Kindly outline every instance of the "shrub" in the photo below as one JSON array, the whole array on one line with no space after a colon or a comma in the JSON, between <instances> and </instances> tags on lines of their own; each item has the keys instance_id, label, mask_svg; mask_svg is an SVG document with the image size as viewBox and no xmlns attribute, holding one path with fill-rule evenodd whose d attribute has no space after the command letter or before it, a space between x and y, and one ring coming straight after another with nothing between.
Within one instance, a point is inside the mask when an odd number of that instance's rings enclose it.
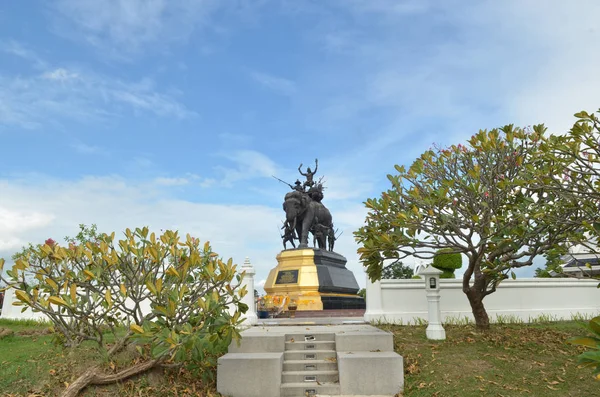
<instances>
[{"instance_id":1,"label":"shrub","mask_svg":"<svg viewBox=\"0 0 600 397\"><path fill-rule=\"evenodd\" d=\"M600 315L590 320L586 327L592 332L593 336L572 338L568 342L571 344L583 346L593 349L583 353L578 356L579 362L582 366L595 368L593 374L597 380L600 380Z\"/></svg>"},{"instance_id":2,"label":"shrub","mask_svg":"<svg viewBox=\"0 0 600 397\"><path fill-rule=\"evenodd\" d=\"M206 370L216 367L216 353L225 351L232 340L240 337L237 328L241 322L240 317L248 308L240 301L247 291L240 287L243 274L237 274L231 259L224 261L212 250L208 242L201 245L199 240L188 235L183 240L177 232L167 231L158 237L146 228L126 231L124 239L116 241L114 232L110 235L102 234L79 244L71 240L68 247L62 247L51 238L36 246L31 245L17 256L14 266L6 272L8 288L13 288L19 304L46 315L66 346L76 346L86 339L96 342L99 348L105 348L105 332L112 333L117 341L108 352L109 356L130 344L138 344L138 351L148 360L124 371L129 376L168 362L174 365L186 365L192 369ZM75 381L63 395L75 395L89 383ZM93 368L80 378L101 379L101 374L89 374L99 369ZM127 330L124 336L117 331L124 326ZM212 371L203 371L203 375L212 377ZM0 273L4 260L0 260ZM112 376L115 381L120 380L118 376Z\"/></svg>"},{"instance_id":3,"label":"shrub","mask_svg":"<svg viewBox=\"0 0 600 397\"><path fill-rule=\"evenodd\" d=\"M451 249L440 249L434 256L432 266L444 272L440 276L440 278L455 278L454 271L462 267L462 259L460 253L453 253Z\"/></svg>"}]
</instances>

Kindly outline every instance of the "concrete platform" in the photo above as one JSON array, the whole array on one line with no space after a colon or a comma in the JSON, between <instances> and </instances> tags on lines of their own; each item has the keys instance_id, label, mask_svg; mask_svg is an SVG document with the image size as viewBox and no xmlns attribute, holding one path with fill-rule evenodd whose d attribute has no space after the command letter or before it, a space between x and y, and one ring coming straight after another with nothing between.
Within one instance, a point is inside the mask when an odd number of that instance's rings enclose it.
<instances>
[{"instance_id":1,"label":"concrete platform","mask_svg":"<svg viewBox=\"0 0 600 397\"><path fill-rule=\"evenodd\" d=\"M223 356L218 359L217 382L219 393L226 396L269 397L280 397L281 379L281 369L283 365L283 352L277 353L229 353ZM241 390L243 394L239 394Z\"/></svg>"},{"instance_id":2,"label":"concrete platform","mask_svg":"<svg viewBox=\"0 0 600 397\"><path fill-rule=\"evenodd\" d=\"M243 331L240 347L234 343L230 346L229 353L219 359L217 390L224 395L234 397L250 397L249 390L261 390L262 396L298 397L303 396L381 396L392 397L403 390L404 377L403 370L403 358L393 351L393 334L352 319L345 324L330 324L330 319L310 319L315 321L293 321L289 319L272 326L262 325L249 328Z\"/></svg>"},{"instance_id":3,"label":"concrete platform","mask_svg":"<svg viewBox=\"0 0 600 397\"><path fill-rule=\"evenodd\" d=\"M386 351L354 351L350 352L337 352L340 380L341 394L350 395L395 395L403 390L404 381L403 362L403 357L394 352Z\"/></svg>"}]
</instances>

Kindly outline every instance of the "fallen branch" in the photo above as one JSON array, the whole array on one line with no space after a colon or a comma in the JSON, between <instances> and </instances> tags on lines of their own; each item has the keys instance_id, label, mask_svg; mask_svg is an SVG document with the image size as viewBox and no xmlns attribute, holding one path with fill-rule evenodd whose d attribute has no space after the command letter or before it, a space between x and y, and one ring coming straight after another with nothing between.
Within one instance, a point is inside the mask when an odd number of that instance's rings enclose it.
<instances>
[{"instance_id":1,"label":"fallen branch","mask_svg":"<svg viewBox=\"0 0 600 397\"><path fill-rule=\"evenodd\" d=\"M114 374L102 374L100 368L97 366L90 369L83 374L67 387L67 389L62 393L61 397L75 397L85 388L92 385L105 385L115 383L145 372L160 364L161 360L156 359L140 363Z\"/></svg>"}]
</instances>

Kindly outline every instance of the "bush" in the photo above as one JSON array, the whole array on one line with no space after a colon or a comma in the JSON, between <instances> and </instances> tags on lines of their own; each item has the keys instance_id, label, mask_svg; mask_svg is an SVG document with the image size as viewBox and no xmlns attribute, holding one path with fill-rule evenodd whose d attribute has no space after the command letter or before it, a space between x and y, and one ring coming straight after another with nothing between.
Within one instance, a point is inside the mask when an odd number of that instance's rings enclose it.
<instances>
[{"instance_id":1,"label":"bush","mask_svg":"<svg viewBox=\"0 0 600 397\"><path fill-rule=\"evenodd\" d=\"M433 262L432 266L442 271L443 272L440 278L455 278L454 271L461 268L462 262L461 254L452 252L452 249L441 249L434 255Z\"/></svg>"},{"instance_id":2,"label":"bush","mask_svg":"<svg viewBox=\"0 0 600 397\"><path fill-rule=\"evenodd\" d=\"M105 335L107 331L114 335L116 342L108 352L109 357L130 344L138 344L137 349L147 361L135 366L143 371L166 362L200 370L203 376L213 377L217 354L225 352L232 340L240 337L238 330L241 315L248 309L240 300L248 292L240 287L243 274L237 274L231 259L224 261L212 250L208 242L201 245L199 240L188 235L183 240L176 231L167 231L158 237L145 228L133 231L126 229L124 239L115 241L115 233L96 235L94 230L78 244L72 240L67 247L62 247L52 239L36 246L31 245L18 255L12 268L6 271L8 279L1 277L4 260L0 259L0 278L15 290L17 304L30 307L33 311L44 313L53 324L54 329L66 346L76 346L87 339L96 342L99 348L106 348ZM74 395L78 392L69 387L64 395ZM118 332L124 326L127 330L126 335ZM80 389L88 385L74 382ZM96 379L102 378L102 374L95 374Z\"/></svg>"},{"instance_id":3,"label":"bush","mask_svg":"<svg viewBox=\"0 0 600 397\"><path fill-rule=\"evenodd\" d=\"M587 327L594 336L584 337L579 337L573 338L568 341L571 344L583 346L593 349L583 353L578 356L578 361L581 366L586 367L594 368L593 374L597 380L600 380L600 315L590 320Z\"/></svg>"}]
</instances>

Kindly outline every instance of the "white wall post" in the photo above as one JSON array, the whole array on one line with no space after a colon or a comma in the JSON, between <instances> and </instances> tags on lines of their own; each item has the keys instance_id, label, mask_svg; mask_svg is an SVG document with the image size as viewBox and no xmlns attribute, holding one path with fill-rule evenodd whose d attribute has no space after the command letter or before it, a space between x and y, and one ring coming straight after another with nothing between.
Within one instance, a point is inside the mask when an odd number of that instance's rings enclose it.
<instances>
[{"instance_id":1,"label":"white wall post","mask_svg":"<svg viewBox=\"0 0 600 397\"><path fill-rule=\"evenodd\" d=\"M2 307L0 311L0 317L5 318L11 318L12 313L11 313L13 306L12 305L14 294L14 290L12 288L4 290L4 294L3 303Z\"/></svg>"},{"instance_id":2,"label":"white wall post","mask_svg":"<svg viewBox=\"0 0 600 397\"><path fill-rule=\"evenodd\" d=\"M369 322L380 320L383 315L382 296L380 279L372 283L368 276L366 274L366 287L365 289L366 293L365 297L366 301L366 309L364 314L364 318L365 322Z\"/></svg>"},{"instance_id":3,"label":"white wall post","mask_svg":"<svg viewBox=\"0 0 600 397\"><path fill-rule=\"evenodd\" d=\"M420 272L420 275L424 277L426 286L426 291L428 303L428 326L426 330L426 335L428 339L437 340L445 340L446 338L445 331L441 323L440 296L440 274L443 272L431 266L429 266Z\"/></svg>"},{"instance_id":4,"label":"white wall post","mask_svg":"<svg viewBox=\"0 0 600 397\"><path fill-rule=\"evenodd\" d=\"M251 264L249 259L247 256L241 269L243 271L245 271L245 275L242 280L242 286L246 286L247 294L242 298L242 302L248 306L248 311L241 316L247 320L242 324L247 325L256 325L258 322L258 318L256 312L254 290L254 280L255 270Z\"/></svg>"}]
</instances>

